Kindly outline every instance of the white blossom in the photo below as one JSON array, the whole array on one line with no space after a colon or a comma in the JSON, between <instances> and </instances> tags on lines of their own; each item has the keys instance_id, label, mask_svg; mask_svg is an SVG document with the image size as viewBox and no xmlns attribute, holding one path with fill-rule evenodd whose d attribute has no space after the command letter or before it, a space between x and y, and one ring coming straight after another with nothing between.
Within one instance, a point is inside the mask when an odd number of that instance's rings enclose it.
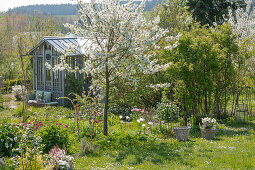
<instances>
[{"instance_id":1,"label":"white blossom","mask_svg":"<svg viewBox=\"0 0 255 170\"><path fill-rule=\"evenodd\" d=\"M91 89L101 89L102 93L104 91L104 87L101 82L105 82L105 77L100 75L105 75L106 67L109 71L109 78L112 83L117 77L132 79L133 85L138 85L138 80L133 79L133 75L138 72L146 74L150 74L165 70L171 65L167 64L162 65L159 61L154 59L156 53L147 53L151 50L160 48L157 44L162 38L166 38L169 40L178 40L181 35L180 33L175 37L167 37L168 31L159 27L160 17L158 16L148 22L144 17L143 10L145 6L145 0L142 1L140 5L134 5L131 0L121 5L115 0L106 0L96 3L92 1L88 5L79 0L79 21L74 25L66 24L76 35L81 37L79 40L80 47L85 56L84 67L78 71L88 73L93 77ZM61 59L61 63L53 67L53 70L64 70L62 69L72 70L65 61L68 51ZM174 49L178 44L178 41L173 46Z\"/></svg>"}]
</instances>

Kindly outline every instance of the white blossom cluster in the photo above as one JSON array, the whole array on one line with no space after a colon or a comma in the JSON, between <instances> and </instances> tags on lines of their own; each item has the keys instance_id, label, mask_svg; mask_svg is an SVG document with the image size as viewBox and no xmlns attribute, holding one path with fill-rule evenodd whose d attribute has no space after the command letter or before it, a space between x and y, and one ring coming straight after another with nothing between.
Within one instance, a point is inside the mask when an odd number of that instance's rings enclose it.
<instances>
[{"instance_id":1,"label":"white blossom cluster","mask_svg":"<svg viewBox=\"0 0 255 170\"><path fill-rule=\"evenodd\" d=\"M206 129L209 129L215 126L217 122L215 122L217 121L213 118L205 117L207 118L202 118L202 125L203 123L202 127Z\"/></svg>"},{"instance_id":2,"label":"white blossom cluster","mask_svg":"<svg viewBox=\"0 0 255 170\"><path fill-rule=\"evenodd\" d=\"M169 83L166 83L162 84L153 84L146 87L150 87L156 90L163 89L171 86L171 84Z\"/></svg>"},{"instance_id":3,"label":"white blossom cluster","mask_svg":"<svg viewBox=\"0 0 255 170\"><path fill-rule=\"evenodd\" d=\"M130 78L138 72L146 74L150 74L167 69L170 65L167 63L162 65L155 57L156 53L150 52L160 48L157 44L162 38L166 38L168 31L159 27L160 18L156 16L154 20L147 21L144 16L143 12L145 5L145 0L142 1L140 5L133 4L133 0L129 0L127 3L120 5L119 0L107 0L96 2L92 0L88 5L79 0L79 20L75 25L66 24L73 32L75 34L83 38L79 41L80 47L86 58L83 69L78 71L88 73L93 77L92 82L92 88L102 88L99 84L101 82L105 82L105 73L108 72L110 81L114 81L117 77L126 78ZM53 68L54 69L63 69L72 70L67 65L63 59L60 65ZM176 37L169 37L168 40L176 40L181 36L180 34ZM174 47L178 45L175 43Z\"/></svg>"},{"instance_id":4,"label":"white blossom cluster","mask_svg":"<svg viewBox=\"0 0 255 170\"><path fill-rule=\"evenodd\" d=\"M254 53L255 49L255 7L251 4L254 3L250 0L245 0L246 5L247 5L245 9L241 8L240 8L233 12L230 8L229 11L229 19L226 21L232 26L233 30L233 31L236 35L237 36L238 44L241 48L241 49L246 51L248 53ZM254 66L255 60L254 55L250 57L248 57L246 62L244 66L243 73L242 72L243 76L248 70L252 74L255 70L255 64Z\"/></svg>"},{"instance_id":5,"label":"white blossom cluster","mask_svg":"<svg viewBox=\"0 0 255 170\"><path fill-rule=\"evenodd\" d=\"M254 10L251 10L252 2L251 0L245 0L245 2L247 5L245 9L241 8L239 8L233 12L229 7L229 18L227 22L233 27L233 30L235 34L236 34L240 45L242 41L243 41L247 38L250 38L255 36L255 8L252 9Z\"/></svg>"}]
</instances>

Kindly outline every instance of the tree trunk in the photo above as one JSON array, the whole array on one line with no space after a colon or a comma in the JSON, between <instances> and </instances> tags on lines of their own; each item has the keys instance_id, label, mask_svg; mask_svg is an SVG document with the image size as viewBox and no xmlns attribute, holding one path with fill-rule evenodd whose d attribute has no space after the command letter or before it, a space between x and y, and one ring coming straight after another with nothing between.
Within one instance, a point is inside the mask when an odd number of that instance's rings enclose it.
<instances>
[{"instance_id":1,"label":"tree trunk","mask_svg":"<svg viewBox=\"0 0 255 170\"><path fill-rule=\"evenodd\" d=\"M208 117L209 116L208 107L207 95L207 91L205 90L204 89L205 94L204 98L205 97L204 101L205 109L205 113Z\"/></svg>"},{"instance_id":2,"label":"tree trunk","mask_svg":"<svg viewBox=\"0 0 255 170\"><path fill-rule=\"evenodd\" d=\"M106 93L105 98L104 113L104 135L107 136L108 134L108 129L107 122L108 116L108 112L109 96L109 87L110 89L109 74L108 65L106 65L105 80L106 78Z\"/></svg>"}]
</instances>

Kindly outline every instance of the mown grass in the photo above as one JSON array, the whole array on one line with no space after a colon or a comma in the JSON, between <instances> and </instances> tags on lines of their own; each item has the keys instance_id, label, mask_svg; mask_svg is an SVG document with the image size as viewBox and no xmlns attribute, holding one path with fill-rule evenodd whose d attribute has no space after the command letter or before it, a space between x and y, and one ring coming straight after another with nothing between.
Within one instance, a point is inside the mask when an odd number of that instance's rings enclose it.
<instances>
[{"instance_id":1,"label":"mown grass","mask_svg":"<svg viewBox=\"0 0 255 170\"><path fill-rule=\"evenodd\" d=\"M155 141L143 144L138 144L126 147L121 147L116 150L100 150L100 152L95 154L82 157L76 157L75 162L74 169L99 169L103 168L108 169L194 169L255 169L255 139L254 122L247 125L232 126L219 125L218 131L215 139L210 141L205 140L198 136L198 133L192 133L189 141L184 142L180 142L173 138L167 139L156 139Z\"/></svg>"}]
</instances>

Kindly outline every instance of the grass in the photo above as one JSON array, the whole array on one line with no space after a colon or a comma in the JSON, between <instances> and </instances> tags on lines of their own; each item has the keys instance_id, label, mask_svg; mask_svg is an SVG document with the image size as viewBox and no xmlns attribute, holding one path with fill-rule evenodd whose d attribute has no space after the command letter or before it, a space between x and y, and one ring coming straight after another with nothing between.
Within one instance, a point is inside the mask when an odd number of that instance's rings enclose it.
<instances>
[{"instance_id":1,"label":"grass","mask_svg":"<svg viewBox=\"0 0 255 170\"><path fill-rule=\"evenodd\" d=\"M142 141L136 140L139 138L136 138L138 126L137 122L126 124L119 124L117 119L112 119L110 124L109 131L110 133L108 138L102 136L94 139L93 141L99 149L93 153L82 156L78 156L78 146L77 142L73 147L76 152L71 155L75 157L74 165L74 169L255 169L255 122L251 121L246 124L242 124L234 123L234 121L223 124L219 124L217 128L216 139L208 141L201 138L199 127L192 127L190 135L190 141L178 142L174 137L169 136L165 138L155 134L150 134ZM33 108L33 113L30 114L30 119L34 119L35 117L46 124L50 124L56 122L56 121L69 124L74 123L74 119L73 110L59 107L46 107L42 108ZM23 119L14 114L19 110L7 109L0 111L0 120L4 117L13 121L17 121ZM117 139L115 140L108 140L110 139ZM88 123L87 121L83 123Z\"/></svg>"},{"instance_id":2,"label":"grass","mask_svg":"<svg viewBox=\"0 0 255 170\"><path fill-rule=\"evenodd\" d=\"M216 138L210 141L205 140L197 136L197 132L195 135L191 134L190 140L185 142L180 142L173 138L165 139L157 139L153 142L143 144L139 144L126 147L122 147L117 150L107 150L101 151L95 155L89 155L82 157L77 157L75 160L75 169L96 169L100 168L113 169L167 169L188 169L192 168L199 169L249 169L255 168L255 138L254 123L246 125L242 125L242 127L233 127L222 125L219 126Z\"/></svg>"}]
</instances>

